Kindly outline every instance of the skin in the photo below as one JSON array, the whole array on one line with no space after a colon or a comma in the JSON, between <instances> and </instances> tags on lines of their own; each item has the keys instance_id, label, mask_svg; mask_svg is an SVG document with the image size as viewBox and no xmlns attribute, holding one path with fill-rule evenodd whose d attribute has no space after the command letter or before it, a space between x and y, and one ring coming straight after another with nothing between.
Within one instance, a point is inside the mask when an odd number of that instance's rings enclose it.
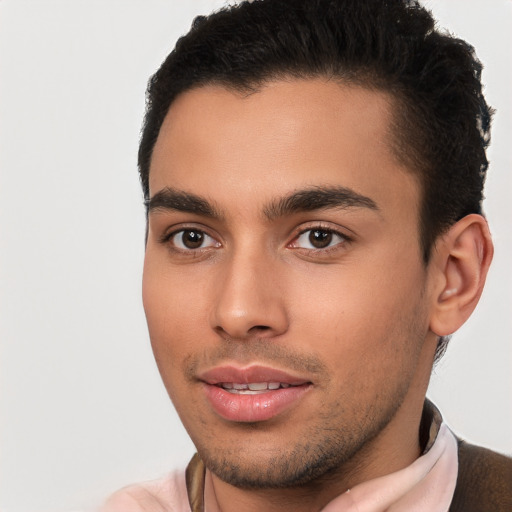
<instances>
[{"instance_id":1,"label":"skin","mask_svg":"<svg viewBox=\"0 0 512 512\"><path fill-rule=\"evenodd\" d=\"M418 429L438 336L450 333L470 314L480 289L464 285L473 274L450 252L456 240L472 254L479 250L472 241L480 236L480 265L490 262L489 240L479 216L446 236L428 267L423 263L418 235L420 192L414 173L402 166L389 145L393 101L387 94L319 79L272 82L250 96L212 85L185 92L172 104L155 145L150 172L150 206L143 286L143 299L154 353L165 386L187 430L212 475L215 492L221 510L279 510L314 511L356 484L401 469L420 456ZM312 382L306 393L290 408L265 422L236 422L223 419L211 408L197 374L219 364L259 364L291 372ZM368 199L373 203L289 210L275 206L299 190L339 190L340 186ZM179 197L197 196L208 204L209 212L175 201ZM327 242L326 247L314 248L309 236L315 228ZM183 229L192 237L204 236L197 248L184 246ZM467 291L464 314L457 289ZM175 194L169 200L157 202L171 187Z\"/></svg>"}]
</instances>

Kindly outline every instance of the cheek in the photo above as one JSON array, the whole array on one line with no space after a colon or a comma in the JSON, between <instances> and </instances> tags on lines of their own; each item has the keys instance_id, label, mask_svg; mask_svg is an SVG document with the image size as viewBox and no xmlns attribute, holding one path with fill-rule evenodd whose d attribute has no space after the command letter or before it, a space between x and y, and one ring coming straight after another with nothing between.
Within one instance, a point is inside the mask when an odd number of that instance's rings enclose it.
<instances>
[{"instance_id":1,"label":"cheek","mask_svg":"<svg viewBox=\"0 0 512 512\"><path fill-rule=\"evenodd\" d=\"M180 362L187 353L193 340L199 338L197 333L198 321L197 314L201 307L198 301L201 294L198 292L199 286L189 282L183 282L179 273L171 273L165 262L161 262L148 251L145 258L142 288L143 303L152 347L158 367L165 381L172 377L174 370L180 366Z\"/></svg>"},{"instance_id":2,"label":"cheek","mask_svg":"<svg viewBox=\"0 0 512 512\"><path fill-rule=\"evenodd\" d=\"M420 265L407 267L404 262L397 261L396 254L394 264L385 265L383 257L371 264L333 268L322 267L291 280L298 284L289 295L295 297L292 305L295 330L295 338L309 344L335 370L336 365L342 365L345 372L360 372L363 362L367 371L378 371L389 363L392 367L419 350L423 336L428 331L428 318L424 310L423 286L425 277Z\"/></svg>"}]
</instances>

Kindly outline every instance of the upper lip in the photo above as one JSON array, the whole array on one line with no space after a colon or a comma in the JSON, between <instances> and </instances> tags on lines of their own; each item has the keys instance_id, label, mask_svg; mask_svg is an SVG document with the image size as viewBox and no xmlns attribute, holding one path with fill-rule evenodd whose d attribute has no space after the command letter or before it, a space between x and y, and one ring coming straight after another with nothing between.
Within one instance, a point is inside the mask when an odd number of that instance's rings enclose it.
<instances>
[{"instance_id":1,"label":"upper lip","mask_svg":"<svg viewBox=\"0 0 512 512\"><path fill-rule=\"evenodd\" d=\"M199 374L198 379L212 385L223 383L248 383L275 382L284 383L295 386L305 384L310 382L308 379L296 376L282 370L259 365L254 365L243 367L237 367L233 365L225 365L210 369Z\"/></svg>"}]
</instances>

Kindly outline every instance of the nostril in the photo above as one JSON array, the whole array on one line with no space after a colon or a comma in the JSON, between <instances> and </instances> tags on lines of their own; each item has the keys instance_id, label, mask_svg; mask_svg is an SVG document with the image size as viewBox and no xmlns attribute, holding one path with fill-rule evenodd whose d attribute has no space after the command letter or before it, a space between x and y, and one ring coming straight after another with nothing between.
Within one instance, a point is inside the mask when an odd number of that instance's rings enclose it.
<instances>
[{"instance_id":1,"label":"nostril","mask_svg":"<svg viewBox=\"0 0 512 512\"><path fill-rule=\"evenodd\" d=\"M239 341L246 341L250 339L263 338L273 334L273 330L271 326L263 325L254 325L244 332L240 331L236 331L235 329L228 330L220 326L214 327L214 331L222 338L226 340Z\"/></svg>"},{"instance_id":2,"label":"nostril","mask_svg":"<svg viewBox=\"0 0 512 512\"><path fill-rule=\"evenodd\" d=\"M256 325L249 329L249 332L253 331L265 331L270 330L270 328L269 326L261 325Z\"/></svg>"}]
</instances>

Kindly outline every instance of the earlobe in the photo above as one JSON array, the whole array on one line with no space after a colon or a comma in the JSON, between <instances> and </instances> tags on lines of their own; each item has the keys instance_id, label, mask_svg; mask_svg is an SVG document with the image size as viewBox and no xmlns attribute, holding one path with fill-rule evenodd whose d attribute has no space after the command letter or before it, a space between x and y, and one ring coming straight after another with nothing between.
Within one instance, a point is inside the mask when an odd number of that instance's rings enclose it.
<instances>
[{"instance_id":1,"label":"earlobe","mask_svg":"<svg viewBox=\"0 0 512 512\"><path fill-rule=\"evenodd\" d=\"M452 226L438 241L436 245L434 268L437 275L435 281L437 286L433 294L433 307L431 316L430 327L433 332L439 336L445 336L453 333L466 321L476 307L482 292L493 253L493 245L486 220L480 215L472 214L465 217Z\"/></svg>"}]
</instances>

